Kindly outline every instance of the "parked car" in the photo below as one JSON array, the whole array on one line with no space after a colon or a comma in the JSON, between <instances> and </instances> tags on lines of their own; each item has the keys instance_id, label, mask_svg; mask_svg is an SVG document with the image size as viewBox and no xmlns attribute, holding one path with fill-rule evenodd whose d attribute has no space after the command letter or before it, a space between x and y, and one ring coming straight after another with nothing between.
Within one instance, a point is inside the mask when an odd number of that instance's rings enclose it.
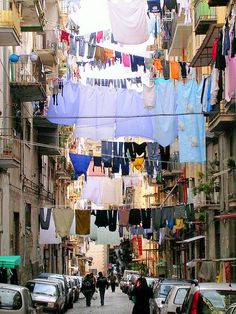
<instances>
[{"instance_id":1,"label":"parked car","mask_svg":"<svg viewBox=\"0 0 236 314\"><path fill-rule=\"evenodd\" d=\"M38 278L42 278L51 280L52 279L57 279L61 281L63 285L63 288L66 298L65 306L64 311L66 311L69 307L69 290L67 285L67 281L64 275L55 273L45 273L43 272L39 274Z\"/></svg>"},{"instance_id":2,"label":"parked car","mask_svg":"<svg viewBox=\"0 0 236 314\"><path fill-rule=\"evenodd\" d=\"M16 285L6 284L0 283L0 313L7 314L5 313L12 314L33 314L40 313L40 307L35 308L29 291L26 287Z\"/></svg>"},{"instance_id":3,"label":"parked car","mask_svg":"<svg viewBox=\"0 0 236 314\"><path fill-rule=\"evenodd\" d=\"M64 296L59 284L58 283L54 281L35 279L27 281L26 286L29 290L31 294L33 302L35 306L42 306L44 311L52 312L55 313L59 314L63 313L64 309L65 301L65 296Z\"/></svg>"},{"instance_id":4,"label":"parked car","mask_svg":"<svg viewBox=\"0 0 236 314\"><path fill-rule=\"evenodd\" d=\"M190 284L188 281L175 279L165 279L158 281L154 286L153 290L154 294L154 298L152 299L150 299L150 314L157 314L161 312L161 308L163 307L163 303L164 304L168 294L172 287L176 285L180 286L183 285Z\"/></svg>"},{"instance_id":5,"label":"parked car","mask_svg":"<svg viewBox=\"0 0 236 314\"><path fill-rule=\"evenodd\" d=\"M69 275L65 275L65 277L67 281L67 285L69 292L68 308L73 308L74 298L75 293L74 290L75 290L73 282L70 276Z\"/></svg>"},{"instance_id":6,"label":"parked car","mask_svg":"<svg viewBox=\"0 0 236 314\"><path fill-rule=\"evenodd\" d=\"M236 303L232 303L234 304L231 304L225 313L226 314L236 314Z\"/></svg>"},{"instance_id":7,"label":"parked car","mask_svg":"<svg viewBox=\"0 0 236 314\"><path fill-rule=\"evenodd\" d=\"M216 282L208 283L198 283L196 280L191 286L185 298L184 302L182 306L176 309L177 313L199 313L203 314L216 313L224 313L228 309L231 304L236 302L236 284L222 283L214 283Z\"/></svg>"},{"instance_id":8,"label":"parked car","mask_svg":"<svg viewBox=\"0 0 236 314\"><path fill-rule=\"evenodd\" d=\"M168 294L164 304L163 303L163 307L161 309L161 314L172 314L176 313L176 308L182 306L184 300L189 288L190 288L190 284L188 285L184 285L180 286L176 285L172 287Z\"/></svg>"}]
</instances>

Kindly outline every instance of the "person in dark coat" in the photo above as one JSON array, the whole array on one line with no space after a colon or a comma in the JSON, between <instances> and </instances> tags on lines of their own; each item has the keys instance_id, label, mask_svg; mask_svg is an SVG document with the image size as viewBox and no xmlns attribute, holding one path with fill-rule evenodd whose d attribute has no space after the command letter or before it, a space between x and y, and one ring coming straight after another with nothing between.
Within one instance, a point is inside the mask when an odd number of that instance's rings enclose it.
<instances>
[{"instance_id":1,"label":"person in dark coat","mask_svg":"<svg viewBox=\"0 0 236 314\"><path fill-rule=\"evenodd\" d=\"M141 278L138 278L134 287L132 291L131 292L131 296L134 297L134 305L133 309L132 314L150 314L149 300L154 297L153 294L153 290L149 287L148 287L146 279L143 277L139 277Z\"/></svg>"},{"instance_id":2,"label":"person in dark coat","mask_svg":"<svg viewBox=\"0 0 236 314\"><path fill-rule=\"evenodd\" d=\"M98 275L96 286L99 290L100 295L101 305L102 307L104 304L104 300L106 287L108 290L109 284L106 277L103 276L102 272L100 272L98 273L99 277Z\"/></svg>"},{"instance_id":3,"label":"person in dark coat","mask_svg":"<svg viewBox=\"0 0 236 314\"><path fill-rule=\"evenodd\" d=\"M86 299L86 306L91 306L91 300L95 290L95 287L94 282L90 275L91 274L87 274L84 279L82 283L82 287L81 290L84 295Z\"/></svg>"},{"instance_id":4,"label":"person in dark coat","mask_svg":"<svg viewBox=\"0 0 236 314\"><path fill-rule=\"evenodd\" d=\"M113 271L108 278L110 283L112 292L115 292L116 281L117 279L115 275L114 276Z\"/></svg>"}]
</instances>

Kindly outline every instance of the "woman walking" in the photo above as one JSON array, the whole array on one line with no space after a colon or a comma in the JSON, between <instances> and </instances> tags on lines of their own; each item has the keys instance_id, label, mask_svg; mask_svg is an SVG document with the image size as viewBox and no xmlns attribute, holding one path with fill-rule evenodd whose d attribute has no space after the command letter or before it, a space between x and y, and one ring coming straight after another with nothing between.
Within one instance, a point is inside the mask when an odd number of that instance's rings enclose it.
<instances>
[{"instance_id":1,"label":"woman walking","mask_svg":"<svg viewBox=\"0 0 236 314\"><path fill-rule=\"evenodd\" d=\"M131 296L134 297L134 304L135 302L133 309L132 314L150 314L149 299L152 298L153 298L153 290L149 287L148 287L146 279L143 277L139 277L141 278L138 278L134 287L132 291L131 292Z\"/></svg>"}]
</instances>

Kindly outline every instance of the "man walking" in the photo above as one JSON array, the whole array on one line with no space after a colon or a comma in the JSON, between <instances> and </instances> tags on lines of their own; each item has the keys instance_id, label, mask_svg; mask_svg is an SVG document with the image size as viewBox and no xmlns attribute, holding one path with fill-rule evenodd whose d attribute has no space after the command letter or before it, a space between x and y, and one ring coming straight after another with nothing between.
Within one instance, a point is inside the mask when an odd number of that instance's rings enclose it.
<instances>
[{"instance_id":1,"label":"man walking","mask_svg":"<svg viewBox=\"0 0 236 314\"><path fill-rule=\"evenodd\" d=\"M96 286L99 290L100 295L101 305L102 307L104 304L104 300L106 287L108 290L109 284L106 277L103 276L102 272L99 272L98 275L99 275L98 277Z\"/></svg>"},{"instance_id":2,"label":"man walking","mask_svg":"<svg viewBox=\"0 0 236 314\"><path fill-rule=\"evenodd\" d=\"M112 272L109 277L110 278L108 278L110 283L112 292L115 292L116 280L117 280L116 276L112 273L114 272Z\"/></svg>"}]
</instances>

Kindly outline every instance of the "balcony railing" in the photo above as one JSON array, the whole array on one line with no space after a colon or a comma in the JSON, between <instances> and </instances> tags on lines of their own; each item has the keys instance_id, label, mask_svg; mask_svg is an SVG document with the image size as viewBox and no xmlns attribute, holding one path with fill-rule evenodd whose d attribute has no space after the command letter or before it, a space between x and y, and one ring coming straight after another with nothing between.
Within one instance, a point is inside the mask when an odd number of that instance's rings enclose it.
<instances>
[{"instance_id":1,"label":"balcony railing","mask_svg":"<svg viewBox=\"0 0 236 314\"><path fill-rule=\"evenodd\" d=\"M58 63L57 57L58 51L58 45L59 39L57 36L56 32L52 30L47 30L44 32L43 39L43 47L38 47L36 48L36 52L44 66L47 66L52 67Z\"/></svg>"},{"instance_id":2,"label":"balcony railing","mask_svg":"<svg viewBox=\"0 0 236 314\"><path fill-rule=\"evenodd\" d=\"M195 20L195 30L196 34L206 34L207 31L210 25L217 22L217 18L216 9L215 7L209 7L207 0L198 0L196 1L195 2L194 8Z\"/></svg>"},{"instance_id":3,"label":"balcony railing","mask_svg":"<svg viewBox=\"0 0 236 314\"><path fill-rule=\"evenodd\" d=\"M15 138L14 135L13 129L0 129L0 168L13 168L18 167L20 166L21 154L21 146L20 139Z\"/></svg>"},{"instance_id":4,"label":"balcony railing","mask_svg":"<svg viewBox=\"0 0 236 314\"><path fill-rule=\"evenodd\" d=\"M42 71L42 65L40 61L38 61L35 63L30 61L29 56L30 55L21 55L20 57L20 61L16 63L11 63L11 82L26 83L36 83L41 82L39 83L46 84L46 80L45 76Z\"/></svg>"},{"instance_id":5,"label":"balcony railing","mask_svg":"<svg viewBox=\"0 0 236 314\"><path fill-rule=\"evenodd\" d=\"M10 64L10 80L11 90L13 97L21 100L22 101L38 101L46 99L46 78L43 72L42 64L39 58L37 62L31 62L29 56L30 55L21 55L19 62Z\"/></svg>"},{"instance_id":6,"label":"balcony railing","mask_svg":"<svg viewBox=\"0 0 236 314\"><path fill-rule=\"evenodd\" d=\"M21 31L26 32L42 32L45 25L46 25L45 12L45 8L44 3L46 3L46 1L42 0L26 0L28 1L23 0L22 2L21 0L21 13L22 17L21 22Z\"/></svg>"},{"instance_id":7,"label":"balcony railing","mask_svg":"<svg viewBox=\"0 0 236 314\"><path fill-rule=\"evenodd\" d=\"M209 130L210 132L214 132L221 131L229 129L235 125L236 121L236 108L235 99L231 99L233 100L225 105L224 103L216 104L214 107L213 112L210 112L209 117Z\"/></svg>"},{"instance_id":8,"label":"balcony railing","mask_svg":"<svg viewBox=\"0 0 236 314\"><path fill-rule=\"evenodd\" d=\"M0 42L1 45L19 45L20 43L20 15L14 1L8 5L3 4L7 1L0 0ZM16 36L15 43L8 40L8 43L4 44L4 42L2 42L3 35L6 35L6 32L8 32L12 29L14 31ZM5 36L6 41L8 37ZM5 33L1 34L3 31Z\"/></svg>"}]
</instances>

